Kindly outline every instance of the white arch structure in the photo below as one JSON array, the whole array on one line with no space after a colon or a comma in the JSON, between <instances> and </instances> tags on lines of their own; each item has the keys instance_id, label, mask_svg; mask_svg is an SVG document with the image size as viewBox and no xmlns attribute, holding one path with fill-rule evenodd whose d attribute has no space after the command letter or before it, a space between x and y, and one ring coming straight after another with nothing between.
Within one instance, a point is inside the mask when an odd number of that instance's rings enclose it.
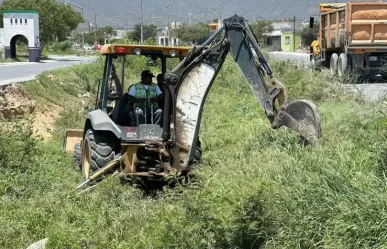
<instances>
[{"instance_id":1,"label":"white arch structure","mask_svg":"<svg viewBox=\"0 0 387 249\"><path fill-rule=\"evenodd\" d=\"M20 37L24 37L28 40L29 62L39 62L40 60L41 49L40 48L39 25L39 13L33 10L3 10L3 20L4 28L3 32L4 40L4 46L5 58L16 58L16 42Z\"/></svg>"}]
</instances>

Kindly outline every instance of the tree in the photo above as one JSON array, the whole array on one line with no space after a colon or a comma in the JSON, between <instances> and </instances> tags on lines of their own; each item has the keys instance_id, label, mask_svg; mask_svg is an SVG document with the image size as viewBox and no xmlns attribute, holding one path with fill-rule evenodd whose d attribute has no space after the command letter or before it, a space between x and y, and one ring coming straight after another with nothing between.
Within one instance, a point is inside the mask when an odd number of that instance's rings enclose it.
<instances>
[{"instance_id":1,"label":"tree","mask_svg":"<svg viewBox=\"0 0 387 249\"><path fill-rule=\"evenodd\" d=\"M143 25L143 40L156 40L157 34L157 26L150 24L152 25ZM137 24L134 26L134 30L130 33L130 38L134 40L135 41L140 42L141 40L141 24Z\"/></svg>"},{"instance_id":2,"label":"tree","mask_svg":"<svg viewBox=\"0 0 387 249\"><path fill-rule=\"evenodd\" d=\"M171 31L171 34L176 37L177 37L184 42L189 43L193 43L195 44L202 43L206 40L207 40L210 35L210 27L205 23L197 23L190 26L184 25L178 28Z\"/></svg>"},{"instance_id":3,"label":"tree","mask_svg":"<svg viewBox=\"0 0 387 249\"><path fill-rule=\"evenodd\" d=\"M319 30L319 23L315 23L312 29L309 28L309 26L303 28L301 32L301 40L303 45L307 47L309 47L314 40L316 39L316 35L318 34Z\"/></svg>"},{"instance_id":4,"label":"tree","mask_svg":"<svg viewBox=\"0 0 387 249\"><path fill-rule=\"evenodd\" d=\"M110 26L106 26L103 28L103 32L108 36L114 36L116 35L116 31L114 31L114 28Z\"/></svg>"},{"instance_id":5,"label":"tree","mask_svg":"<svg viewBox=\"0 0 387 249\"><path fill-rule=\"evenodd\" d=\"M82 42L84 37L84 42L87 44L94 44L96 40L99 44L104 43L105 38L104 33L105 32L101 29L96 30L98 31L89 32L91 33L87 33L81 34L83 33L78 33L74 34L74 37L75 41Z\"/></svg>"},{"instance_id":6,"label":"tree","mask_svg":"<svg viewBox=\"0 0 387 249\"><path fill-rule=\"evenodd\" d=\"M75 30L82 21L83 23L83 18L81 14L73 10L70 5L63 3L58 3L53 0L4 0L0 5L0 26L3 26L2 22L3 18L2 10L34 10L39 12L40 37L41 49L46 44L53 41L65 41L74 29Z\"/></svg>"},{"instance_id":7,"label":"tree","mask_svg":"<svg viewBox=\"0 0 387 249\"><path fill-rule=\"evenodd\" d=\"M83 33L75 33L74 36L74 40L78 42L82 42L84 38L84 42L87 44L94 44L96 40L98 43L99 44L104 44L106 38L108 38L112 36L116 36L117 35L116 32L113 27L109 26L106 26L102 28L92 32L81 34Z\"/></svg>"},{"instance_id":8,"label":"tree","mask_svg":"<svg viewBox=\"0 0 387 249\"><path fill-rule=\"evenodd\" d=\"M272 21L264 20L259 20L250 24L251 28L255 34L258 41L261 41L263 38L263 34L272 32L274 29L272 23L273 23Z\"/></svg>"}]
</instances>

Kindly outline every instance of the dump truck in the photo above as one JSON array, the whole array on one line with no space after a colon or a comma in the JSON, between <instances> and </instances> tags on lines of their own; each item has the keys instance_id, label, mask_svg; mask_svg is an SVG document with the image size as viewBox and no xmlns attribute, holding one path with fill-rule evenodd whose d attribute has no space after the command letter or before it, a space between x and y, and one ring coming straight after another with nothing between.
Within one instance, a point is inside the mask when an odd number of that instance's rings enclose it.
<instances>
[{"instance_id":1,"label":"dump truck","mask_svg":"<svg viewBox=\"0 0 387 249\"><path fill-rule=\"evenodd\" d=\"M316 39L310 49L310 58L312 65L316 65L329 68L332 75L342 76L349 73L354 72L362 77L380 74L384 77L387 77L387 72L384 71L384 63L387 52L387 3L382 1L375 2L357 2L335 3L323 3L319 4L320 13L319 14L320 19L319 34L316 34ZM310 17L310 28L313 28L314 18Z\"/></svg>"}]
</instances>

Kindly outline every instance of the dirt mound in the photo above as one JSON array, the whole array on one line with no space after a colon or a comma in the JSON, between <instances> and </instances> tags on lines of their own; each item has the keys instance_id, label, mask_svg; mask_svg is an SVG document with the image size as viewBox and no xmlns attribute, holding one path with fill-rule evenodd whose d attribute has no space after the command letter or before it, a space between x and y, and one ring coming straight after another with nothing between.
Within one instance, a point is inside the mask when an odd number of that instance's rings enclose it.
<instances>
[{"instance_id":1,"label":"dirt mound","mask_svg":"<svg viewBox=\"0 0 387 249\"><path fill-rule=\"evenodd\" d=\"M55 122L58 117L60 112L63 108L61 108L57 106L46 106L38 105L36 109L36 114L34 118L33 126L34 132L34 136L42 138L43 140L47 140L52 138L55 126Z\"/></svg>"},{"instance_id":2,"label":"dirt mound","mask_svg":"<svg viewBox=\"0 0 387 249\"><path fill-rule=\"evenodd\" d=\"M6 119L12 116L28 114L34 111L36 106L36 103L20 85L9 85L5 86L0 86L0 119Z\"/></svg>"},{"instance_id":3,"label":"dirt mound","mask_svg":"<svg viewBox=\"0 0 387 249\"><path fill-rule=\"evenodd\" d=\"M366 31L357 31L359 32L355 32L353 35L353 39L356 40L369 40L371 37L370 33L369 33Z\"/></svg>"},{"instance_id":4,"label":"dirt mound","mask_svg":"<svg viewBox=\"0 0 387 249\"><path fill-rule=\"evenodd\" d=\"M386 20L387 18L387 9L374 9L372 10L363 10L355 11L352 15L352 19L355 20Z\"/></svg>"}]
</instances>

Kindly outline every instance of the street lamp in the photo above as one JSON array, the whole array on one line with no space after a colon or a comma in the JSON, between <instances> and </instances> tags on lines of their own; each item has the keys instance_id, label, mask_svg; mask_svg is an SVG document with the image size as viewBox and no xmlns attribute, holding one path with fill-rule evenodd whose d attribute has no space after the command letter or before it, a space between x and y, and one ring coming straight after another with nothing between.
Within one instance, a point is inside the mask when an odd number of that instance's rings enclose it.
<instances>
[{"instance_id":1,"label":"street lamp","mask_svg":"<svg viewBox=\"0 0 387 249\"><path fill-rule=\"evenodd\" d=\"M82 20L84 17L84 9L80 6L74 4L70 2L66 1L66 3L71 5L72 6L81 10L82 16ZM82 31L82 37L83 35L82 40L82 47L84 50L84 35Z\"/></svg>"},{"instance_id":2,"label":"street lamp","mask_svg":"<svg viewBox=\"0 0 387 249\"><path fill-rule=\"evenodd\" d=\"M167 10L167 25L169 31L170 20L169 15L169 8L172 6L168 5L166 6Z\"/></svg>"},{"instance_id":3,"label":"street lamp","mask_svg":"<svg viewBox=\"0 0 387 249\"><path fill-rule=\"evenodd\" d=\"M167 32L168 46L170 43L170 27L169 29L170 23L169 12L169 8L172 6L168 5L166 6L167 8L167 23L168 21L167 26Z\"/></svg>"},{"instance_id":4,"label":"street lamp","mask_svg":"<svg viewBox=\"0 0 387 249\"><path fill-rule=\"evenodd\" d=\"M220 15L220 19L219 19L221 22L222 18L221 12L218 11L211 7L209 8L216 12Z\"/></svg>"}]
</instances>

